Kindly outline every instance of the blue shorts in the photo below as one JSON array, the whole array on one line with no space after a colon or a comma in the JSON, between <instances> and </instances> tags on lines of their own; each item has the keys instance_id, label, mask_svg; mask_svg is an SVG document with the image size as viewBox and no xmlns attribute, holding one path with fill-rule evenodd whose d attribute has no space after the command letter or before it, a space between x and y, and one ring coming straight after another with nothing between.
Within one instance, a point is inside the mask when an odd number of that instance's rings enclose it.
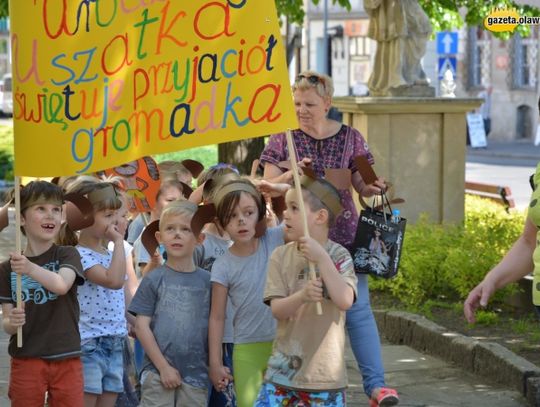
<instances>
[{"instance_id":1,"label":"blue shorts","mask_svg":"<svg viewBox=\"0 0 540 407\"><path fill-rule=\"evenodd\" d=\"M254 407L294 406L299 407L344 407L346 402L345 390L313 392L308 392L290 389L283 387L277 386L271 383L264 383L260 390L256 401Z\"/></svg>"},{"instance_id":2,"label":"blue shorts","mask_svg":"<svg viewBox=\"0 0 540 407\"><path fill-rule=\"evenodd\" d=\"M81 360L83 365L84 385L84 393L101 394L105 392L118 393L122 393L124 389L123 382L123 348L124 336L107 336L90 339L81 346L82 353Z\"/></svg>"}]
</instances>

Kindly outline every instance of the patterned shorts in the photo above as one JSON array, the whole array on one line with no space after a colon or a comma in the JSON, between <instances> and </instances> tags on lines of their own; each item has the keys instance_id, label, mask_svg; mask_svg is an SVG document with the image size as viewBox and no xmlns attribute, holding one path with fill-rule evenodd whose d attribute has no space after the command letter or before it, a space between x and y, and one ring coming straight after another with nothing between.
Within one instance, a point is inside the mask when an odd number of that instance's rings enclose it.
<instances>
[{"instance_id":1,"label":"patterned shorts","mask_svg":"<svg viewBox=\"0 0 540 407\"><path fill-rule=\"evenodd\" d=\"M307 392L289 389L269 383L264 383L260 390L256 401L253 407L273 407L277 406L290 407L344 407L346 402L345 394L345 390L314 392Z\"/></svg>"}]
</instances>

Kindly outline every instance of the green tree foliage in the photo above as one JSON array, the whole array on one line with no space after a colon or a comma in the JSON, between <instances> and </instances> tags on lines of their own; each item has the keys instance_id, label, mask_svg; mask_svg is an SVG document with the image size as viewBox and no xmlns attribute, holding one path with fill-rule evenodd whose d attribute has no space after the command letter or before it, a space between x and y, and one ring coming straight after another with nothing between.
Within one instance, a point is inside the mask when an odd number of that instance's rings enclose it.
<instances>
[{"instance_id":1,"label":"green tree foliage","mask_svg":"<svg viewBox=\"0 0 540 407\"><path fill-rule=\"evenodd\" d=\"M510 0L418 0L430 18L434 32L449 30L463 26L464 23L471 26L477 25L482 26L485 18L493 8L516 8L518 12L521 16L540 16L540 10L536 7L528 5L521 5L514 1ZM275 0L279 16L286 16L290 23L302 24L305 14L302 0ZM350 0L331 0L332 4L338 4L350 11L351 8ZM517 26L517 31L523 36L529 35L530 31L530 26ZM502 33L493 33L493 35L499 38L506 39L512 35L511 31ZM322 0L311 0L313 4L319 4ZM463 18L460 12L465 13Z\"/></svg>"}]
</instances>

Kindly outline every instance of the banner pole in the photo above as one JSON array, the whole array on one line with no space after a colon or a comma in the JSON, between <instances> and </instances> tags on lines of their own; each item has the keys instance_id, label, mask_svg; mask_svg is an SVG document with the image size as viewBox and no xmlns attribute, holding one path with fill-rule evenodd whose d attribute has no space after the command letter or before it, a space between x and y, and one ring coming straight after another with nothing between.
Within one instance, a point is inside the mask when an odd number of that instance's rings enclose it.
<instances>
[{"instance_id":1,"label":"banner pole","mask_svg":"<svg viewBox=\"0 0 540 407\"><path fill-rule=\"evenodd\" d=\"M302 194L296 156L296 152L292 137L291 129L287 129L286 133L287 143L289 154L289 158L293 175L295 187L294 187L297 195L297 199L299 204L299 208L303 224L304 231L304 235L307 239L310 237L306 214L304 202ZM315 270L315 266L313 262L309 261L309 278L313 280L317 278ZM316 307L317 315L322 315L322 307L320 302L316 302Z\"/></svg>"},{"instance_id":2,"label":"banner pole","mask_svg":"<svg viewBox=\"0 0 540 407\"><path fill-rule=\"evenodd\" d=\"M15 241L16 245L16 253L21 255L22 251L21 236L21 232L20 225L21 227L20 196L20 177L16 175L14 180L15 186L15 220L16 218L15 227L15 231L16 237ZM16 304L17 308L22 308L22 276L17 273L16 278ZM17 347L19 348L23 347L22 326L17 327Z\"/></svg>"}]
</instances>

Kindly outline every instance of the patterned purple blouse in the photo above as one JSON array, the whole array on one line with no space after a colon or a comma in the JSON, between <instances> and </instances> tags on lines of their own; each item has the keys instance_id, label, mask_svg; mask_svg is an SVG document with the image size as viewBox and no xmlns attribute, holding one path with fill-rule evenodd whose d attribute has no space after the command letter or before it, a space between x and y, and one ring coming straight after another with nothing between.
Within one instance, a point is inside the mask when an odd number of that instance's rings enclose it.
<instances>
[{"instance_id":1,"label":"patterned purple blouse","mask_svg":"<svg viewBox=\"0 0 540 407\"><path fill-rule=\"evenodd\" d=\"M324 177L324 168L338 169L342 168L351 170L351 173L357 171L354 158L358 156L365 156L372 165L374 160L365 140L359 131L346 125L342 125L339 131L333 136L320 140L313 138L299 129L293 131L293 138L297 152L297 160L308 157L312 159L312 167L318 177ZM339 190L344 210L337 219L329 234L330 239L350 249L354 241L358 219L358 215L350 190ZM260 158L261 164L270 163L278 166L280 162L289 160L289 155L285 133L280 133L271 136Z\"/></svg>"}]
</instances>

